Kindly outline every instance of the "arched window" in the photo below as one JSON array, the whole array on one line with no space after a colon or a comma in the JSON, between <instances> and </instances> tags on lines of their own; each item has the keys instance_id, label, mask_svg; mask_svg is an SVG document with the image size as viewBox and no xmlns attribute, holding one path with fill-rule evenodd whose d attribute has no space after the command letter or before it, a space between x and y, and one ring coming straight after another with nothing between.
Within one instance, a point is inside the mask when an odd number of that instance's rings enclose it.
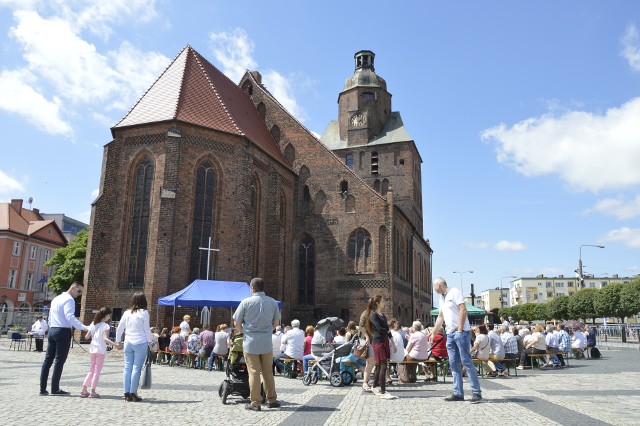
<instances>
[{"instance_id":1,"label":"arched window","mask_svg":"<svg viewBox=\"0 0 640 426\"><path fill-rule=\"evenodd\" d=\"M344 197L348 192L348 183L346 180L342 180L340 184L340 191L343 195Z\"/></svg>"},{"instance_id":2,"label":"arched window","mask_svg":"<svg viewBox=\"0 0 640 426\"><path fill-rule=\"evenodd\" d=\"M249 80L246 80L242 87L242 90L250 96L253 94L253 87Z\"/></svg>"},{"instance_id":3,"label":"arched window","mask_svg":"<svg viewBox=\"0 0 640 426\"><path fill-rule=\"evenodd\" d=\"M379 179L375 179L374 182L374 190L379 193L380 193L381 189L381 183Z\"/></svg>"},{"instance_id":4,"label":"arched window","mask_svg":"<svg viewBox=\"0 0 640 426\"><path fill-rule=\"evenodd\" d=\"M147 252L147 247L149 228L149 221L151 209L151 199L154 169L152 160L149 158L145 158L138 165L136 169L134 189L134 198L131 216L129 252L127 280L128 287L143 287Z\"/></svg>"},{"instance_id":5,"label":"arched window","mask_svg":"<svg viewBox=\"0 0 640 426\"><path fill-rule=\"evenodd\" d=\"M355 213L356 210L355 197L351 195L346 196L345 205L345 212L348 213Z\"/></svg>"},{"instance_id":6,"label":"arched window","mask_svg":"<svg viewBox=\"0 0 640 426\"><path fill-rule=\"evenodd\" d=\"M386 271L386 227L382 225L379 229L378 246L379 244L378 255L378 269L380 273L385 273Z\"/></svg>"},{"instance_id":7,"label":"arched window","mask_svg":"<svg viewBox=\"0 0 640 426\"><path fill-rule=\"evenodd\" d=\"M258 112L263 119L267 118L266 117L266 107L264 103L262 102L260 102L257 106L257 108Z\"/></svg>"},{"instance_id":8,"label":"arched window","mask_svg":"<svg viewBox=\"0 0 640 426\"><path fill-rule=\"evenodd\" d=\"M298 305L314 305L315 268L315 247L313 239L309 235L305 235L302 240L298 248Z\"/></svg>"},{"instance_id":9,"label":"arched window","mask_svg":"<svg viewBox=\"0 0 640 426\"><path fill-rule=\"evenodd\" d=\"M316 193L314 201L314 213L318 214L322 214L325 206L326 204L326 197L325 193L321 190Z\"/></svg>"},{"instance_id":10,"label":"arched window","mask_svg":"<svg viewBox=\"0 0 640 426\"><path fill-rule=\"evenodd\" d=\"M349 169L353 170L354 157L353 154L349 154L346 156L345 163Z\"/></svg>"},{"instance_id":11,"label":"arched window","mask_svg":"<svg viewBox=\"0 0 640 426\"><path fill-rule=\"evenodd\" d=\"M311 212L311 208L312 202L309 188L306 184L303 189L303 209L304 213L308 213Z\"/></svg>"},{"instance_id":12,"label":"arched window","mask_svg":"<svg viewBox=\"0 0 640 426\"><path fill-rule=\"evenodd\" d=\"M368 231L362 228L353 231L349 237L347 251L351 271L355 273L371 273L372 271L371 263L372 253L372 242L371 237Z\"/></svg>"},{"instance_id":13,"label":"arched window","mask_svg":"<svg viewBox=\"0 0 640 426\"><path fill-rule=\"evenodd\" d=\"M284 153L285 158L292 166L295 160L295 148L290 144L288 144L285 148Z\"/></svg>"},{"instance_id":14,"label":"arched window","mask_svg":"<svg viewBox=\"0 0 640 426\"><path fill-rule=\"evenodd\" d=\"M380 191L381 195L385 196L387 194L389 186L389 182L386 178L382 180L381 185L381 189Z\"/></svg>"},{"instance_id":15,"label":"arched window","mask_svg":"<svg viewBox=\"0 0 640 426\"><path fill-rule=\"evenodd\" d=\"M280 142L281 134L279 127L276 125L274 125L271 129L271 134L276 142Z\"/></svg>"},{"instance_id":16,"label":"arched window","mask_svg":"<svg viewBox=\"0 0 640 426\"><path fill-rule=\"evenodd\" d=\"M189 276L189 283L196 279L206 279L207 275L207 268L208 252L205 250L200 250L200 247L207 247L209 243L209 237L213 236L215 206L216 186L216 180L215 171L211 162L205 161L196 169L196 182L195 186L193 218L191 242L191 254Z\"/></svg>"}]
</instances>

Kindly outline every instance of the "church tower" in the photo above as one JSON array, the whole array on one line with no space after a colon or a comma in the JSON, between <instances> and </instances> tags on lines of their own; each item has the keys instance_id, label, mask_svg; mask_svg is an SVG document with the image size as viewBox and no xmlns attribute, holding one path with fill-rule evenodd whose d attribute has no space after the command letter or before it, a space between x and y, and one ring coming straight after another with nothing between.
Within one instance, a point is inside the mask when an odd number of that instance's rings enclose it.
<instances>
[{"instance_id":1,"label":"church tower","mask_svg":"<svg viewBox=\"0 0 640 426\"><path fill-rule=\"evenodd\" d=\"M361 50L354 55L355 63L354 73L345 80L344 86L338 97L338 119L331 122L321 137L322 143L330 149L344 161L347 166L379 193L384 196L392 189L393 195L393 202L407 217L421 236L423 231L421 168L422 160L414 142L405 127L399 112L393 112L391 102L392 96L387 90L387 82L375 72L375 53L369 50Z\"/></svg>"}]
</instances>

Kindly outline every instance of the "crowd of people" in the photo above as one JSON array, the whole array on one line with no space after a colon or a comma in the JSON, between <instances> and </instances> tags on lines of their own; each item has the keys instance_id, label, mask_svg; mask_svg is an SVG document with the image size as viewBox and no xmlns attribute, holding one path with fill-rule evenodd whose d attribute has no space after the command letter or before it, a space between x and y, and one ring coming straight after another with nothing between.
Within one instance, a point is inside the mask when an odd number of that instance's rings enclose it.
<instances>
[{"instance_id":1,"label":"crowd of people","mask_svg":"<svg viewBox=\"0 0 640 426\"><path fill-rule=\"evenodd\" d=\"M300 359L302 375L308 371L310 361L317 361L322 356L314 352L314 345L339 344L357 342L366 349L363 355L344 357L339 361L351 361L362 376L364 390L385 399L397 398L387 390L394 377L405 383L416 382L418 367L423 370L425 381L437 379L435 363L423 362L448 360L455 392L445 401L464 401L463 376L467 376L472 392L471 403L481 402L481 390L474 362L481 362L489 377L509 377L505 362L516 361L519 369L527 368L533 355L542 360L540 368L561 368L566 365L563 353L580 357L585 349L596 347L596 331L580 324L567 329L564 324L515 325L511 319L501 318L501 323L470 326L461 292L455 288L449 288L442 277L434 280L434 289L440 296L440 313L433 328L425 328L420 321L414 321L410 327L402 327L397 319L385 315L386 300L380 295L373 296L359 318L359 323L352 321L332 334L321 333L311 324L302 329L299 320L295 319L283 329L280 323L280 312L275 301L264 294L264 282L256 277L250 284L252 296L242 301L234 315L234 331L225 323L217 325L215 333L207 325L191 328L189 315L185 315L181 324L171 329L150 327L146 296L140 292L134 294L129 308L123 314L113 339L110 326L111 310L107 307L100 308L88 328L74 317L75 303L73 299L83 292L83 284L76 283L52 301L48 324L38 317L32 331L43 335L48 328L48 345L40 376L40 395L69 395L59 387L62 370L68 354L73 328L87 331L86 338L92 339L89 348L91 361L89 371L81 386L80 397L100 398L96 390L109 345L124 352L123 387L125 401L138 402L143 399L137 393L143 366L148 356L155 363L169 363L166 353L183 354L177 361L181 365L187 358L195 361L193 367L213 369L217 359L228 357L235 333L243 335L242 350L249 374L251 402L246 409L259 411L262 399L259 388L262 376L269 408L278 408L273 375L285 372L285 361L294 363L289 377L296 377ZM51 382L51 394L47 390L48 374L53 364L54 370Z\"/></svg>"}]
</instances>

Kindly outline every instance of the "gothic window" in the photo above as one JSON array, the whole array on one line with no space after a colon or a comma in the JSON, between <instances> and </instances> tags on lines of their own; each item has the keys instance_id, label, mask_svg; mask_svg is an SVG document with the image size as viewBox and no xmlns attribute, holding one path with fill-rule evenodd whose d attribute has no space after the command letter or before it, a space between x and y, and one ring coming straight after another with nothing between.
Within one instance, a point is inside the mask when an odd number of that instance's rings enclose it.
<instances>
[{"instance_id":1,"label":"gothic window","mask_svg":"<svg viewBox=\"0 0 640 426\"><path fill-rule=\"evenodd\" d=\"M372 273L372 240L368 231L362 228L359 228L353 232L349 237L347 251L351 272L358 273Z\"/></svg>"},{"instance_id":2,"label":"gothic window","mask_svg":"<svg viewBox=\"0 0 640 426\"><path fill-rule=\"evenodd\" d=\"M151 207L151 197L153 182L153 176L154 172L153 163L150 158L146 158L138 164L135 172L134 195L133 205L130 222L129 241L130 241L129 252L127 282L129 287L143 287L147 252L147 248Z\"/></svg>"},{"instance_id":3,"label":"gothic window","mask_svg":"<svg viewBox=\"0 0 640 426\"><path fill-rule=\"evenodd\" d=\"M346 157L345 162L346 166L350 169L353 170L354 157L353 154L348 154Z\"/></svg>"},{"instance_id":4,"label":"gothic window","mask_svg":"<svg viewBox=\"0 0 640 426\"><path fill-rule=\"evenodd\" d=\"M295 148L290 144L288 144L285 149L284 152L285 159L292 165L293 165L295 158Z\"/></svg>"},{"instance_id":5,"label":"gothic window","mask_svg":"<svg viewBox=\"0 0 640 426\"><path fill-rule=\"evenodd\" d=\"M389 186L389 182L386 178L384 179L383 179L381 183L381 187L380 191L381 195L386 196Z\"/></svg>"},{"instance_id":6,"label":"gothic window","mask_svg":"<svg viewBox=\"0 0 640 426\"><path fill-rule=\"evenodd\" d=\"M266 117L266 108L264 103L262 102L260 102L257 106L257 108L258 112L263 119L267 118Z\"/></svg>"},{"instance_id":7,"label":"gothic window","mask_svg":"<svg viewBox=\"0 0 640 426\"><path fill-rule=\"evenodd\" d=\"M242 87L242 90L250 96L253 94L253 87L249 80L246 80Z\"/></svg>"},{"instance_id":8,"label":"gothic window","mask_svg":"<svg viewBox=\"0 0 640 426\"><path fill-rule=\"evenodd\" d=\"M312 202L309 187L305 184L303 191L303 211L308 214L311 210L311 204Z\"/></svg>"},{"instance_id":9,"label":"gothic window","mask_svg":"<svg viewBox=\"0 0 640 426\"><path fill-rule=\"evenodd\" d=\"M344 180L340 182L340 191L344 197L348 192L348 182Z\"/></svg>"},{"instance_id":10,"label":"gothic window","mask_svg":"<svg viewBox=\"0 0 640 426\"><path fill-rule=\"evenodd\" d=\"M386 273L386 227L382 225L379 229L378 246L379 244L378 255L378 268L380 273Z\"/></svg>"},{"instance_id":11,"label":"gothic window","mask_svg":"<svg viewBox=\"0 0 640 426\"><path fill-rule=\"evenodd\" d=\"M281 134L279 127L276 125L274 125L271 129L271 133L273 137L276 142L280 142Z\"/></svg>"},{"instance_id":12,"label":"gothic window","mask_svg":"<svg viewBox=\"0 0 640 426\"><path fill-rule=\"evenodd\" d=\"M379 179L375 179L377 180L374 180L374 190L379 193L380 193L381 189L381 181Z\"/></svg>"},{"instance_id":13,"label":"gothic window","mask_svg":"<svg viewBox=\"0 0 640 426\"><path fill-rule=\"evenodd\" d=\"M205 161L196 169L196 182L195 186L193 218L191 242L191 255L189 275L189 283L196 279L206 279L207 275L207 269L208 251L199 249L202 247L207 247L209 243L209 237L212 237L214 224L215 201L216 189L216 178L215 171L210 161Z\"/></svg>"},{"instance_id":14,"label":"gothic window","mask_svg":"<svg viewBox=\"0 0 640 426\"><path fill-rule=\"evenodd\" d=\"M325 206L326 204L326 197L325 193L321 190L316 193L314 203L314 213L318 214L322 214Z\"/></svg>"},{"instance_id":15,"label":"gothic window","mask_svg":"<svg viewBox=\"0 0 640 426\"><path fill-rule=\"evenodd\" d=\"M355 213L356 209L355 202L355 197L351 195L346 196L345 205L345 212L350 213Z\"/></svg>"},{"instance_id":16,"label":"gothic window","mask_svg":"<svg viewBox=\"0 0 640 426\"><path fill-rule=\"evenodd\" d=\"M314 305L315 268L315 247L313 239L309 235L305 235L302 240L298 248L298 305Z\"/></svg>"}]
</instances>

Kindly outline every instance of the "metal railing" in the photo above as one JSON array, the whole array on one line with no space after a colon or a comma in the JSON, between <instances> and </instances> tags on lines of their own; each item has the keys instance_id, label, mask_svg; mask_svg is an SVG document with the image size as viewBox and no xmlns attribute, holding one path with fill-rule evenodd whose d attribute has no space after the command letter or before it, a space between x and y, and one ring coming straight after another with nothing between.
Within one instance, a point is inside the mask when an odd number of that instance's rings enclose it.
<instances>
[{"instance_id":1,"label":"metal railing","mask_svg":"<svg viewBox=\"0 0 640 426\"><path fill-rule=\"evenodd\" d=\"M639 344L640 324L616 324L614 325L601 325L597 327L597 338L599 344L616 343L635 345Z\"/></svg>"}]
</instances>

